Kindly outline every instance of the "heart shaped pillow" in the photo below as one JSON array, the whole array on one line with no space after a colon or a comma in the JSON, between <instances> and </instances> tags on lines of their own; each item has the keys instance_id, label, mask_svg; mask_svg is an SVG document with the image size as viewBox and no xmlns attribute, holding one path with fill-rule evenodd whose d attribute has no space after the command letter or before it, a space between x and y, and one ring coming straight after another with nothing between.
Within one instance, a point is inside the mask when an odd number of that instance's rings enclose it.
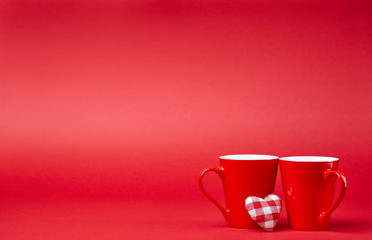
<instances>
[{"instance_id":1,"label":"heart shaped pillow","mask_svg":"<svg viewBox=\"0 0 372 240\"><path fill-rule=\"evenodd\" d=\"M250 196L246 199L245 204L247 210L252 219L253 220L266 231L273 231L278 221L281 210L281 201L278 196L274 194L269 194L264 199L254 196Z\"/></svg>"}]
</instances>

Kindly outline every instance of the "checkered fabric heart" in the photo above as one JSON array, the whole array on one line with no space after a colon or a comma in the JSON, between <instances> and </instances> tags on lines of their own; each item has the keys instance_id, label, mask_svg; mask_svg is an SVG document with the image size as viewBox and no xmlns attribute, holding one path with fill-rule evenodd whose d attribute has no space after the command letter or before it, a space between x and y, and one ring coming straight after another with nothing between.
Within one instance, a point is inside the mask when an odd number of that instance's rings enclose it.
<instances>
[{"instance_id":1,"label":"checkered fabric heart","mask_svg":"<svg viewBox=\"0 0 372 240\"><path fill-rule=\"evenodd\" d=\"M250 196L246 199L245 204L247 210L252 219L260 226L267 231L273 231L278 221L281 209L281 201L278 196L274 194L269 194L264 199L254 196Z\"/></svg>"}]
</instances>

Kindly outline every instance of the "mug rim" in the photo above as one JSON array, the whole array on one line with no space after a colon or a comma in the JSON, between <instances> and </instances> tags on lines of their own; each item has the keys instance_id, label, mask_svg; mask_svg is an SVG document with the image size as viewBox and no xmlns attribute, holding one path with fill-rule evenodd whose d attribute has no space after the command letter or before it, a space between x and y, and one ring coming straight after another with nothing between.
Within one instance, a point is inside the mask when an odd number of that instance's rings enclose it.
<instances>
[{"instance_id":1,"label":"mug rim","mask_svg":"<svg viewBox=\"0 0 372 240\"><path fill-rule=\"evenodd\" d=\"M297 162L334 162L339 160L339 159L335 157L321 156L286 156L288 157L283 157L279 158L280 161Z\"/></svg>"},{"instance_id":2,"label":"mug rim","mask_svg":"<svg viewBox=\"0 0 372 240\"><path fill-rule=\"evenodd\" d=\"M250 160L275 160L279 159L279 157L271 155L255 154L231 154L229 155L224 155L219 157L219 159L228 160L235 160L239 161Z\"/></svg>"}]
</instances>

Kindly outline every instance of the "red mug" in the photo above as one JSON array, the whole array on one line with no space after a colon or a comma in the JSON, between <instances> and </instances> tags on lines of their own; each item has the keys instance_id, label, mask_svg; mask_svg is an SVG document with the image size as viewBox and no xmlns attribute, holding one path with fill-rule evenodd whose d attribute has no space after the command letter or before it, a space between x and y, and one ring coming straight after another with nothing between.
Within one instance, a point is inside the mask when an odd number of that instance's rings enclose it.
<instances>
[{"instance_id":1,"label":"red mug","mask_svg":"<svg viewBox=\"0 0 372 240\"><path fill-rule=\"evenodd\" d=\"M289 227L296 230L325 230L329 228L330 222L330 216L334 210L338 207L345 195L347 185L345 177L342 172L338 171L339 159L331 157L305 156L297 156L293 157L284 157L279 160L287 213ZM341 189L337 199L333 201L337 177L340 181L341 185Z\"/></svg>"},{"instance_id":2,"label":"red mug","mask_svg":"<svg viewBox=\"0 0 372 240\"><path fill-rule=\"evenodd\" d=\"M263 198L267 195L274 192L277 171L278 161L278 157L269 155L237 154L239 155L228 155L219 157L220 167L211 167L203 169L198 177L199 186L203 194L213 203L217 206L222 213L225 219L231 227L240 228L260 228L250 217L245 206L245 199L251 195ZM203 176L209 171L214 171L222 179L225 199L226 204L226 208L222 207L218 202L207 193L202 184Z\"/></svg>"}]
</instances>

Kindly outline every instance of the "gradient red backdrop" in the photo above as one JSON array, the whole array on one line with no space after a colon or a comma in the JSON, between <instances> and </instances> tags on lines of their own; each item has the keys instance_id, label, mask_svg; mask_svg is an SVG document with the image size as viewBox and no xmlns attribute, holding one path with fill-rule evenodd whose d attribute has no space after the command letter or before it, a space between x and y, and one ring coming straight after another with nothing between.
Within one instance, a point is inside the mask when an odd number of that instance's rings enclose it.
<instances>
[{"instance_id":1,"label":"gradient red backdrop","mask_svg":"<svg viewBox=\"0 0 372 240\"><path fill-rule=\"evenodd\" d=\"M372 6L370 1L230 1L133 0L123 1L0 1L0 239L191 239L246 239L252 237L284 239L292 238L366 238L371 236L371 198L372 144ZM287 228L285 211L281 217L277 232L267 233L257 230L230 229L216 208L203 197L197 186L197 174L205 166L218 166L218 156L232 153L258 153L282 156L293 155L320 155L340 157L340 169L347 176L349 187L345 200L333 216L331 230L326 232L296 232ZM223 202L222 186L218 177L211 174L206 177L206 189ZM276 193L282 196L281 180L278 175Z\"/></svg>"}]
</instances>

